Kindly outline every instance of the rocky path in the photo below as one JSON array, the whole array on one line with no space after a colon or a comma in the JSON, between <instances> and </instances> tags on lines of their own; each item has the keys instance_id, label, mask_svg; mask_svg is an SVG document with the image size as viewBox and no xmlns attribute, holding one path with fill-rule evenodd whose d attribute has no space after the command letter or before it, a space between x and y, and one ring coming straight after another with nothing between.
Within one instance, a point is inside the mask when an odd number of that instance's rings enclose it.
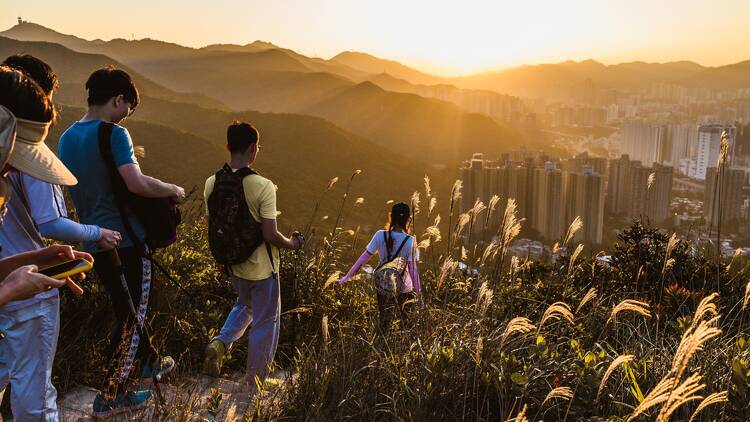
<instances>
[{"instance_id":1,"label":"rocky path","mask_svg":"<svg viewBox=\"0 0 750 422\"><path fill-rule=\"evenodd\" d=\"M249 390L244 384L241 374L216 378L199 375L193 378L172 380L159 384L164 401L160 404L156 400L141 410L108 419L110 421L190 421L225 422L251 420L257 409L265 408L278 398L284 386L283 381L279 388L265 392L258 398L251 399ZM93 421L91 406L97 391L87 387L77 387L60 397L58 404L61 422L76 422ZM284 381L288 379L286 373L279 371L273 376ZM143 385L143 388L151 387L149 383Z\"/></svg>"}]
</instances>

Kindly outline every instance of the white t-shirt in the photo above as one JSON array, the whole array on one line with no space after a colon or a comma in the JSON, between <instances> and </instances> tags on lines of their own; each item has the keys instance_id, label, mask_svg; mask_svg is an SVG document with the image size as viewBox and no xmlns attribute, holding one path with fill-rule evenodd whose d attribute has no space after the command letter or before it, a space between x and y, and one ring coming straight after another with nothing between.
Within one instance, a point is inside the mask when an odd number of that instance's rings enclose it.
<instances>
[{"instance_id":1,"label":"white t-shirt","mask_svg":"<svg viewBox=\"0 0 750 422\"><path fill-rule=\"evenodd\" d=\"M380 230L373 235L373 237L365 249L372 254L378 253L379 257L379 263L381 264L387 260L391 255L395 253L408 236L408 239L397 256L404 258L408 263L412 261L417 262L419 259L419 253L416 247L416 241L414 237L403 232L391 231L389 235L393 240L392 247L389 254L387 250L386 237L387 230ZM404 292L409 292L413 290L413 284L411 276L409 272L409 266L408 264L404 276L405 288Z\"/></svg>"}]
</instances>

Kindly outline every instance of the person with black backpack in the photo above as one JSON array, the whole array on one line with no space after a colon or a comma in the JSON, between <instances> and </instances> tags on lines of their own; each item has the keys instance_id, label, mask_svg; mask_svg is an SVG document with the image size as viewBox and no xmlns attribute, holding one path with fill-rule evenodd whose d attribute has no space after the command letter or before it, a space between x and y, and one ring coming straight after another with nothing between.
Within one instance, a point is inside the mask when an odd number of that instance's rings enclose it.
<instances>
[{"instance_id":1,"label":"person with black backpack","mask_svg":"<svg viewBox=\"0 0 750 422\"><path fill-rule=\"evenodd\" d=\"M410 235L411 217L409 205L403 203L395 203L392 208L386 230L380 230L376 232L360 257L344 277L337 282L341 286L354 277L361 267L368 262L374 254L378 253L380 261L378 266L373 271L380 318L380 330L384 333L389 331L394 319L400 319L403 323L412 311L414 302L421 301L421 288L417 264L419 257L415 237Z\"/></svg>"},{"instance_id":2,"label":"person with black backpack","mask_svg":"<svg viewBox=\"0 0 750 422\"><path fill-rule=\"evenodd\" d=\"M130 75L123 70L107 67L93 72L85 84L88 94L88 110L81 120L74 123L64 132L59 141L58 152L61 159L78 180L78 184L69 190L81 223L95 225L122 233L122 239L116 249L106 250L94 242L84 242L84 249L92 253L95 259L94 270L111 299L116 320L115 329L109 340L108 356L109 362L102 391L95 398L93 408L95 417L105 418L145 406L151 397L151 390L129 391L128 384L132 378L151 378L156 381L175 367L175 361L167 356L160 358L148 335L146 320L152 288L152 268L151 253L153 248L164 246L173 241L179 217L174 206L185 198L185 189L143 174L134 153L133 143L128 130L118 124L133 113L139 103L139 93Z\"/></svg>"},{"instance_id":3,"label":"person with black backpack","mask_svg":"<svg viewBox=\"0 0 750 422\"><path fill-rule=\"evenodd\" d=\"M206 181L204 194L208 217L208 229L209 245L218 265L223 266L230 279L238 297L219 334L207 345L203 371L211 376L219 376L224 355L249 327L246 379L251 389L265 382L274 357L278 340L280 324L279 248L298 250L304 245L304 238L297 231L289 239L277 230L276 188L270 180L257 174L250 166L256 159L261 146L257 129L248 123L235 122L227 128L227 147L230 153L230 161Z\"/></svg>"}]
</instances>

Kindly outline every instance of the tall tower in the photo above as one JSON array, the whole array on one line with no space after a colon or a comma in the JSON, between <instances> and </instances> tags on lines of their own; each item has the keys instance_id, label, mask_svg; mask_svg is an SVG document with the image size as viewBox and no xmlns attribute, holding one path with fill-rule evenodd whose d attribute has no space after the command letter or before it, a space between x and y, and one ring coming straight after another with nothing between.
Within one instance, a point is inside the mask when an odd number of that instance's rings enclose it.
<instances>
[{"instance_id":1,"label":"tall tower","mask_svg":"<svg viewBox=\"0 0 750 422\"><path fill-rule=\"evenodd\" d=\"M722 224L736 222L742 217L743 195L743 188L745 173L743 170L727 166L723 168L723 173L720 177L721 191L720 195L721 199L719 204L719 197L715 180L716 172L716 167L709 167L707 171L704 204L703 210L707 225L715 230L718 223L718 217L720 212Z\"/></svg>"},{"instance_id":2,"label":"tall tower","mask_svg":"<svg viewBox=\"0 0 750 422\"><path fill-rule=\"evenodd\" d=\"M548 240L555 240L562 237L564 229L563 186L562 172L556 169L553 163L547 161L543 169L534 169L534 209L532 227Z\"/></svg>"},{"instance_id":3,"label":"tall tower","mask_svg":"<svg viewBox=\"0 0 750 422\"><path fill-rule=\"evenodd\" d=\"M583 221L583 228L575 236L575 240L598 244L602 243L604 208L604 177L599 174L595 174L591 165L585 165L580 172L565 173L565 223L569 224L578 215Z\"/></svg>"}]
</instances>

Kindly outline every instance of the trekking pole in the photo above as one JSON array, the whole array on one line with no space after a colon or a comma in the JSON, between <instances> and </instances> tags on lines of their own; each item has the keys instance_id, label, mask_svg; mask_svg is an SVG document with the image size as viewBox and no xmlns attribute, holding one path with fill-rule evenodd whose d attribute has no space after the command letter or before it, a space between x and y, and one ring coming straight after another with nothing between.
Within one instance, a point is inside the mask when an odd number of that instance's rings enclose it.
<instances>
[{"instance_id":1,"label":"trekking pole","mask_svg":"<svg viewBox=\"0 0 750 422\"><path fill-rule=\"evenodd\" d=\"M148 337L147 329L145 325L145 321L140 321L133 301L123 269L123 265L116 247L110 251L110 256L111 262L119 274L121 286L127 297L127 302L131 313L135 321L136 330L138 331L140 336L144 336ZM153 379L154 387L159 405L164 402L160 389L159 383L162 377L160 373L154 373L152 379Z\"/></svg>"}]
</instances>

